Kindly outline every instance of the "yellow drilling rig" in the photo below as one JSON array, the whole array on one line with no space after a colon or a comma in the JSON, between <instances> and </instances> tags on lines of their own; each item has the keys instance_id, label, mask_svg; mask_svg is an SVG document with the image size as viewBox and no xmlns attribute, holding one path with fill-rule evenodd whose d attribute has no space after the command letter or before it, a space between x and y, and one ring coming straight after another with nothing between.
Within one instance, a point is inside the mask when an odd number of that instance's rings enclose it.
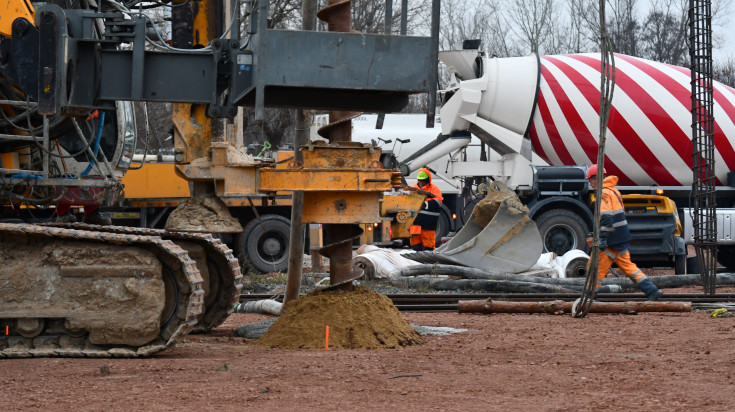
<instances>
[{"instance_id":1,"label":"yellow drilling rig","mask_svg":"<svg viewBox=\"0 0 735 412\"><path fill-rule=\"evenodd\" d=\"M399 172L382 168L379 148L350 141L348 118L356 111L389 112L403 109L412 93L428 93L434 107L439 1L432 2L432 36L351 33L349 0L330 0L319 16L329 27L328 33L268 29L269 1L241 3L223 0L164 0L154 5L171 6L172 35L169 43L138 0L79 1L76 8L62 8L66 2L4 2L0 14L0 56L2 129L0 136L0 204L4 208L0 228L0 330L0 357L58 356L129 357L150 355L173 345L178 337L194 329L206 330L221 323L239 294L241 277L236 259L218 239L197 232L234 232L242 229L228 214L220 198L296 190L304 192L303 223L324 223L332 284L346 286L357 276L351 262L351 240L361 232L359 224L380 222L379 197L402 183ZM174 102L176 173L190 182L192 198L173 213L167 231L78 224L20 224L21 217L55 204L110 205L119 202L122 189L119 178L130 164L135 142L131 101ZM330 111L330 125L324 130L329 142L302 147L303 161L282 167L247 156L226 131L239 106L252 106L261 119L264 107L303 107Z\"/></svg>"}]
</instances>

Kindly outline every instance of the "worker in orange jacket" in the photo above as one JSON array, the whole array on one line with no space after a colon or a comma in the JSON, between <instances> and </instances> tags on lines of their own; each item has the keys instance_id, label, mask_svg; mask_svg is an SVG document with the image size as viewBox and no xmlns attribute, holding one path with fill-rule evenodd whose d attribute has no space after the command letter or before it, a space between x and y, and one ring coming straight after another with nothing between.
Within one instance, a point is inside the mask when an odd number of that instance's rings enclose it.
<instances>
[{"instance_id":1,"label":"worker in orange jacket","mask_svg":"<svg viewBox=\"0 0 735 412\"><path fill-rule=\"evenodd\" d=\"M598 175L597 165L593 165L588 169L587 178L592 189L596 189L601 176L603 187L600 208L599 264L597 278L597 288L601 288L601 282L614 262L636 285L639 289L643 291L649 301L655 301L663 294L631 260L628 249L631 238L620 193L615 187L618 181L618 176L605 176L605 171Z\"/></svg>"},{"instance_id":2,"label":"worker in orange jacket","mask_svg":"<svg viewBox=\"0 0 735 412\"><path fill-rule=\"evenodd\" d=\"M421 168L417 175L417 182L413 187L429 192L435 197L427 198L421 207L415 220L410 228L410 244L413 249L417 251L428 250L435 250L436 238L435 234L441 209L442 197L441 190L431 182L432 177L430 171L426 168Z\"/></svg>"}]
</instances>

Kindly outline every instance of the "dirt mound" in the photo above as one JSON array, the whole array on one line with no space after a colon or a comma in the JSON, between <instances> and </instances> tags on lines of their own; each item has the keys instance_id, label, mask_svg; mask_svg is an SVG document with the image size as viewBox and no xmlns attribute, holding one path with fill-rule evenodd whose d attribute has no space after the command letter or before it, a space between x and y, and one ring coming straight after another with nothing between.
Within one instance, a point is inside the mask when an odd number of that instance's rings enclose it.
<instances>
[{"instance_id":1,"label":"dirt mound","mask_svg":"<svg viewBox=\"0 0 735 412\"><path fill-rule=\"evenodd\" d=\"M231 216L225 204L221 199L214 197L207 197L205 198L192 198L182 201L179 205L170 215L166 222L165 229L172 231L189 231L209 233L238 233L242 231L239 221Z\"/></svg>"},{"instance_id":2,"label":"dirt mound","mask_svg":"<svg viewBox=\"0 0 735 412\"><path fill-rule=\"evenodd\" d=\"M280 317L256 343L262 346L280 348L296 348L317 349L325 347L326 326L329 326L329 348L369 349L396 348L423 343L422 338L403 318L388 298L374 291L357 286L353 292L346 292L341 290L316 292L287 303Z\"/></svg>"}]
</instances>

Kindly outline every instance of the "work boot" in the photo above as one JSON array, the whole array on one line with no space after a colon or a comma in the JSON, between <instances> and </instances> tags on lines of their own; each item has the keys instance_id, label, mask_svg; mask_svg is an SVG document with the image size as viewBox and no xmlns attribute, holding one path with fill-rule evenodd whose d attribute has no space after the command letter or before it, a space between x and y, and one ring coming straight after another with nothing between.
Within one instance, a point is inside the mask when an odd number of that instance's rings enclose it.
<instances>
[{"instance_id":1,"label":"work boot","mask_svg":"<svg viewBox=\"0 0 735 412\"><path fill-rule=\"evenodd\" d=\"M58 215L56 218L56 223L73 223L77 222L77 221L76 217L72 214L71 213L67 213L59 217Z\"/></svg>"},{"instance_id":2,"label":"work boot","mask_svg":"<svg viewBox=\"0 0 735 412\"><path fill-rule=\"evenodd\" d=\"M648 301L655 301L663 295L663 292L654 285L650 279L646 278L636 285L642 291L643 291L646 296Z\"/></svg>"},{"instance_id":3,"label":"work boot","mask_svg":"<svg viewBox=\"0 0 735 412\"><path fill-rule=\"evenodd\" d=\"M99 211L100 210L96 210L84 217L83 222L96 225L100 225L104 226L111 225L111 219L102 215Z\"/></svg>"}]
</instances>

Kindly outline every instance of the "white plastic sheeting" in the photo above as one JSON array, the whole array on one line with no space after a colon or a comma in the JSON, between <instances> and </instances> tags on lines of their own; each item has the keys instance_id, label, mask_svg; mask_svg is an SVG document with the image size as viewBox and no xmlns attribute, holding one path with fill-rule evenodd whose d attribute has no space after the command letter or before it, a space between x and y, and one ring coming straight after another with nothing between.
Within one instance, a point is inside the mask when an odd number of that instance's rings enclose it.
<instances>
[{"instance_id":1,"label":"white plastic sheeting","mask_svg":"<svg viewBox=\"0 0 735 412\"><path fill-rule=\"evenodd\" d=\"M554 278L560 278L575 277L574 274L580 266L585 266L587 261L589 260L589 255L582 251L577 249L573 249L560 256L553 252L543 253L539 258L536 264L530 270L547 269L553 269L557 272Z\"/></svg>"},{"instance_id":2,"label":"white plastic sheeting","mask_svg":"<svg viewBox=\"0 0 735 412\"><path fill-rule=\"evenodd\" d=\"M414 251L405 249L401 250L380 248L373 245L362 245L357 250L357 255L366 259L371 263L374 269L374 278L387 278L389 273L397 269L419 264L420 263L401 256L404 253L410 253Z\"/></svg>"},{"instance_id":3,"label":"white plastic sheeting","mask_svg":"<svg viewBox=\"0 0 735 412\"><path fill-rule=\"evenodd\" d=\"M404 249L388 249L382 248L372 245L362 245L357 251L358 257L368 260L371 264L374 270L372 275L376 278L387 278L389 273L395 270L419 264L421 263L403 257L402 254L407 253L412 253L412 250ZM579 276L584 276L584 274L578 273L578 269L585 266L590 257L581 250L573 249L561 256L551 252L542 254L536 263L527 273L534 273L540 270L549 269L553 269L552 278L563 278Z\"/></svg>"}]
</instances>

